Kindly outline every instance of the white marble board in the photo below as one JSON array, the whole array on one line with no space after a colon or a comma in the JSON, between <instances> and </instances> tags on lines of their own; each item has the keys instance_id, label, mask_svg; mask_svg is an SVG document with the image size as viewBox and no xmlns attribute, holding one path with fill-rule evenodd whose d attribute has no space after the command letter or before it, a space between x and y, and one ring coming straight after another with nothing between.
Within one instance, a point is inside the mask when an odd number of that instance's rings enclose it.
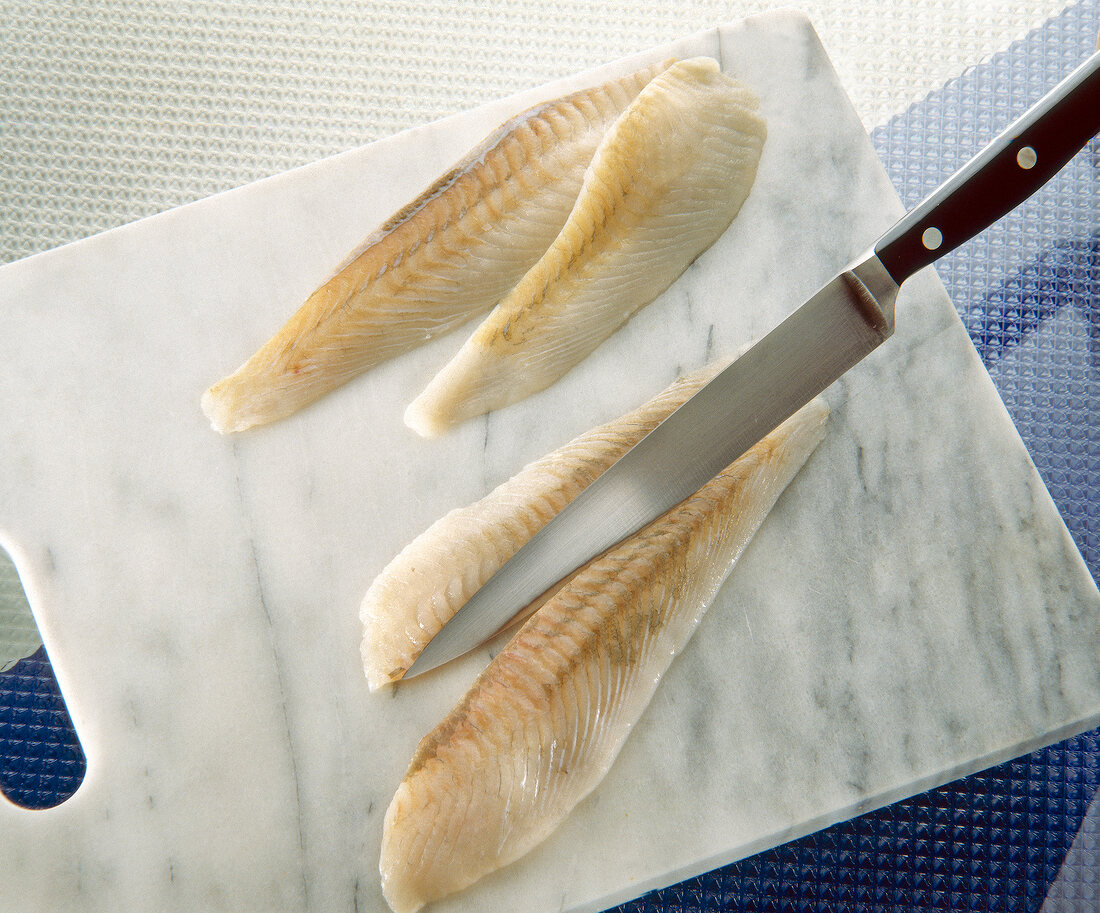
<instances>
[{"instance_id":1,"label":"white marble board","mask_svg":"<svg viewBox=\"0 0 1100 913\"><path fill-rule=\"evenodd\" d=\"M418 739L445 713L487 658L485 651L384 695L368 695L359 665L357 605L371 578L407 541L448 509L475 499L531 459L649 397L677 376L764 333L899 215L902 209L807 20L784 12L721 28L0 269L1 532L17 562L89 763L78 794L55 810L33 812L0 803L0 892L5 906L27 912L68 910L383 911L377 871L382 815ZM1100 723L1100 597L934 273L927 271L907 284L898 306L899 335L830 390L830 434L776 508L661 688L605 781L546 844L436 910L596 910ZM551 390L435 441L418 440L400 421L405 404L462 341L461 331L371 372L292 419L231 438L216 436L199 410L200 391L250 355L361 238L515 109L668 54L711 54L760 93L770 132L755 188L735 224L668 292Z\"/></svg>"}]
</instances>

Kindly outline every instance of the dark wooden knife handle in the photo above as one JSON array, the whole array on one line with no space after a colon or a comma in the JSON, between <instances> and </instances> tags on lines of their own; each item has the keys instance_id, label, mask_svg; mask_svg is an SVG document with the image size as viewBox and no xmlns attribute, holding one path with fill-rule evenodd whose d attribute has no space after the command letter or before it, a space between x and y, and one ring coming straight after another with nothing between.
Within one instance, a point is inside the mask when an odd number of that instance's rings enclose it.
<instances>
[{"instance_id":1,"label":"dark wooden knife handle","mask_svg":"<svg viewBox=\"0 0 1100 913\"><path fill-rule=\"evenodd\" d=\"M875 245L875 253L898 284L974 236L1019 205L1058 172L1100 129L1100 54L1099 50L997 137L976 156L884 234Z\"/></svg>"}]
</instances>

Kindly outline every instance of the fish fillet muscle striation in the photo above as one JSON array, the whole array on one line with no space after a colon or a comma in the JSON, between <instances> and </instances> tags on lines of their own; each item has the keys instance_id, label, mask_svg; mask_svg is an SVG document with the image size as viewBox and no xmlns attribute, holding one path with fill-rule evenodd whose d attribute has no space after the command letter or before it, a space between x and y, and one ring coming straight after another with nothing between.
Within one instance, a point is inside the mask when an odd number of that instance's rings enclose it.
<instances>
[{"instance_id":1,"label":"fish fillet muscle striation","mask_svg":"<svg viewBox=\"0 0 1100 913\"><path fill-rule=\"evenodd\" d=\"M394 913L413 913L423 905L461 889L518 858L542 841L603 778L675 655L684 647L733 565L776 500L823 437L827 406L815 399L691 497L585 567L536 612L486 668L451 713L421 741L386 813L380 863L383 891Z\"/></svg>"},{"instance_id":2,"label":"fish fillet muscle striation","mask_svg":"<svg viewBox=\"0 0 1100 913\"><path fill-rule=\"evenodd\" d=\"M363 626L362 656L369 687L372 691L401 678L427 644L468 600L526 542L633 445L710 380L722 366L718 363L683 377L636 410L589 431L529 465L474 504L450 511L405 547L374 580L361 603L360 616Z\"/></svg>"},{"instance_id":3,"label":"fish fillet muscle striation","mask_svg":"<svg viewBox=\"0 0 1100 913\"><path fill-rule=\"evenodd\" d=\"M202 396L202 407L217 431L234 432L286 417L369 368L451 330L492 307L543 254L567 218L583 182L585 171L604 133L666 62L536 106L503 124L451 170L377 229L298 310L282 329L233 374L214 385Z\"/></svg>"},{"instance_id":4,"label":"fish fillet muscle striation","mask_svg":"<svg viewBox=\"0 0 1100 913\"><path fill-rule=\"evenodd\" d=\"M720 71L716 60L700 57L672 64L648 83L603 138L586 173L583 186L563 228L548 249L406 410L405 422L423 436L433 436L462 421L514 403L550 385L590 353L641 308L653 301L729 226L751 189L767 132L754 93Z\"/></svg>"}]
</instances>

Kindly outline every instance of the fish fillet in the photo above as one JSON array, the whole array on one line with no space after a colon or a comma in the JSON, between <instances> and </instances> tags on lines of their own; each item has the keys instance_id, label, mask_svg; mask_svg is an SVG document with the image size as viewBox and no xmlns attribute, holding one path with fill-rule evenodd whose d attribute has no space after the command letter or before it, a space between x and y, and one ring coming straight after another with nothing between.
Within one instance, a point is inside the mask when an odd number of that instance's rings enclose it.
<instances>
[{"instance_id":1,"label":"fish fillet","mask_svg":"<svg viewBox=\"0 0 1100 913\"><path fill-rule=\"evenodd\" d=\"M498 568L616 460L715 375L722 365L715 364L682 378L636 410L589 431L528 466L474 504L450 511L404 548L374 580L361 603L360 614L364 633L361 651L369 687L372 691L401 678L426 645Z\"/></svg>"},{"instance_id":2,"label":"fish fillet","mask_svg":"<svg viewBox=\"0 0 1100 913\"><path fill-rule=\"evenodd\" d=\"M456 166L374 232L301 307L280 331L233 374L211 387L202 397L202 407L217 431L233 432L286 417L367 369L454 328L492 307L545 251L566 220L582 184L585 171L604 133L652 78L672 62L668 61L531 108L500 126Z\"/></svg>"},{"instance_id":3,"label":"fish fillet","mask_svg":"<svg viewBox=\"0 0 1100 913\"><path fill-rule=\"evenodd\" d=\"M816 399L684 502L587 566L538 610L488 666L449 715L421 741L385 815L380 867L384 895L395 913L410 913L519 858L544 839L603 778L675 655L683 648L733 565L771 507L822 438L828 407Z\"/></svg>"},{"instance_id":4,"label":"fish fillet","mask_svg":"<svg viewBox=\"0 0 1100 913\"><path fill-rule=\"evenodd\" d=\"M603 138L584 178L584 184L562 230L542 257L487 317L459 351L406 410L405 422L422 436L433 436L462 421L508 405L550 385L586 356L633 315L664 291L730 224L751 189L766 132L755 94L722 73L712 58L695 58L675 63L651 80Z\"/></svg>"}]
</instances>

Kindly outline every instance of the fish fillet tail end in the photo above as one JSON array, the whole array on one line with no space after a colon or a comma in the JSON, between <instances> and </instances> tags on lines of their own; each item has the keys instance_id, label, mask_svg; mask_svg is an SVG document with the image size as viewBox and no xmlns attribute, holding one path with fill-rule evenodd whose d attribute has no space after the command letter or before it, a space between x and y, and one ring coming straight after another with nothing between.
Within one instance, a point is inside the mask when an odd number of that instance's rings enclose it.
<instances>
[{"instance_id":1,"label":"fish fillet tail end","mask_svg":"<svg viewBox=\"0 0 1100 913\"><path fill-rule=\"evenodd\" d=\"M233 434L286 417L317 397L304 395L307 391L304 385L295 385L268 372L257 372L250 361L236 372L210 387L201 397L201 408L210 421L214 430L222 434Z\"/></svg>"},{"instance_id":2,"label":"fish fillet tail end","mask_svg":"<svg viewBox=\"0 0 1100 913\"><path fill-rule=\"evenodd\" d=\"M233 403L223 389L224 381L205 391L201 398L201 407L203 412L211 422L212 429L222 434L227 434L235 432L249 426L241 424L236 417Z\"/></svg>"},{"instance_id":3,"label":"fish fillet tail end","mask_svg":"<svg viewBox=\"0 0 1100 913\"><path fill-rule=\"evenodd\" d=\"M464 345L448 364L443 367L406 409L404 419L406 425L422 437L429 438L441 435L457 424L501 407L505 389L513 385L513 378L500 374L500 361L482 344L471 344L479 339L480 331L476 331L471 341Z\"/></svg>"},{"instance_id":4,"label":"fish fillet tail end","mask_svg":"<svg viewBox=\"0 0 1100 913\"><path fill-rule=\"evenodd\" d=\"M406 408L404 415L404 421L407 427L423 438L430 438L438 436L446 430L449 424L445 419L439 416L431 404L424 402L423 397L419 397Z\"/></svg>"}]
</instances>

